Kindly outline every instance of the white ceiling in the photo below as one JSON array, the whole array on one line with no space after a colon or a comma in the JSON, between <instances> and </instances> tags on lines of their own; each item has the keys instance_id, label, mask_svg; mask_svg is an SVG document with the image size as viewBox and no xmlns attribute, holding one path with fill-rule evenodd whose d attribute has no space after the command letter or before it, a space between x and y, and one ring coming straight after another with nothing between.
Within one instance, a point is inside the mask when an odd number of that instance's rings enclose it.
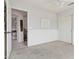
<instances>
[{"instance_id":1,"label":"white ceiling","mask_svg":"<svg viewBox=\"0 0 79 59\"><path fill-rule=\"evenodd\" d=\"M27 0L25 1L29 3L27 4L33 4L31 5L45 10L47 10L57 12L64 9L71 7L67 5L72 2L74 1L72 0Z\"/></svg>"},{"instance_id":2,"label":"white ceiling","mask_svg":"<svg viewBox=\"0 0 79 59\"><path fill-rule=\"evenodd\" d=\"M70 3L74 1L72 0L18 0L21 1L22 1L27 4L35 7L38 8L45 10L52 11L53 12L57 12L68 8L72 6L66 6ZM20 2L18 2L18 3L19 3Z\"/></svg>"}]
</instances>

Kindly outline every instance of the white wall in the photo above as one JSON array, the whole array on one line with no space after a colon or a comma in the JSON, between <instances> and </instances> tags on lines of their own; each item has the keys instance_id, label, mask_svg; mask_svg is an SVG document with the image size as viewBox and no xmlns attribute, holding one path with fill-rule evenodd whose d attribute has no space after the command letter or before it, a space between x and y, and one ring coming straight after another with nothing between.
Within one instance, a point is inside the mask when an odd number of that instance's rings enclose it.
<instances>
[{"instance_id":1,"label":"white wall","mask_svg":"<svg viewBox=\"0 0 79 59\"><path fill-rule=\"evenodd\" d=\"M10 0L13 2L11 2L12 6L11 4L12 8L13 8L21 10L27 11L28 17L27 15L28 19L28 40L27 38L28 42L28 46L36 45L39 44L48 42L53 41L58 39L58 34L57 30L58 32L57 27L57 23L56 14L51 12L46 11L41 9L39 9L27 4L23 1L21 0L16 0L18 1L14 0ZM41 28L41 20L43 19L48 19L50 23L47 29ZM18 2L19 2L19 3L18 4ZM22 5L22 3L23 3L23 4ZM51 35L52 35L52 36L51 37ZM40 39L39 40L39 38L40 38Z\"/></svg>"},{"instance_id":2,"label":"white wall","mask_svg":"<svg viewBox=\"0 0 79 59\"><path fill-rule=\"evenodd\" d=\"M60 12L57 15L58 16L58 31L59 31L59 35L58 36L59 36L59 40L64 41L64 42L73 43L73 15L74 15L74 11L73 10L74 10L73 7L63 11L64 11ZM69 24L69 22L71 23ZM68 31L70 31L68 32ZM70 18L69 18L70 17ZM71 28L71 29L70 29ZM72 32L71 32L72 31ZM71 34L70 33L71 33Z\"/></svg>"},{"instance_id":3,"label":"white wall","mask_svg":"<svg viewBox=\"0 0 79 59\"><path fill-rule=\"evenodd\" d=\"M28 43L28 46L31 46L44 43L50 42L54 41L58 39L58 31L57 30L53 30L49 29L50 30L45 29L41 29L37 30L33 29L35 30L29 30L28 37L29 40L28 41L29 45Z\"/></svg>"},{"instance_id":4,"label":"white wall","mask_svg":"<svg viewBox=\"0 0 79 59\"><path fill-rule=\"evenodd\" d=\"M49 28L47 29L57 29L57 23L56 14L54 13L52 13L40 10L36 9L31 9L33 10L29 10L29 21L28 19L29 24L28 25L29 29L42 29L41 26L41 20L44 19L48 19L50 22Z\"/></svg>"},{"instance_id":5,"label":"white wall","mask_svg":"<svg viewBox=\"0 0 79 59\"><path fill-rule=\"evenodd\" d=\"M30 11L29 14L29 19L28 23L29 21L28 30L29 28L28 33L28 46L37 45L38 44L45 43L59 39L58 38L57 25L57 23L56 14L51 13L39 10L35 9L34 9ZM41 20L44 19L49 20L50 24L49 23L48 28L42 28L41 25Z\"/></svg>"}]
</instances>

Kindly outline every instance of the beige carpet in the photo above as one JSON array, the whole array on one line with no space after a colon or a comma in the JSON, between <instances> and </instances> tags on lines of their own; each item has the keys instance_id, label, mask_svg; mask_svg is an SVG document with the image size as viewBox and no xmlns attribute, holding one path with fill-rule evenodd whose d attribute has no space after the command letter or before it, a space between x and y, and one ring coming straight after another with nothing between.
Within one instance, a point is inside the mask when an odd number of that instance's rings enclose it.
<instances>
[{"instance_id":1,"label":"beige carpet","mask_svg":"<svg viewBox=\"0 0 79 59\"><path fill-rule=\"evenodd\" d=\"M13 50L10 57L10 59L74 59L74 50L73 49L74 49L73 45L61 41L54 41L55 42L45 43L45 44L41 44L41 45L33 46L28 48L24 46L24 47L19 48L19 46L17 47L17 45L16 44L13 44L14 46L16 46L16 47L13 47ZM22 45L21 45L22 46ZM17 47L17 48L16 47Z\"/></svg>"}]
</instances>

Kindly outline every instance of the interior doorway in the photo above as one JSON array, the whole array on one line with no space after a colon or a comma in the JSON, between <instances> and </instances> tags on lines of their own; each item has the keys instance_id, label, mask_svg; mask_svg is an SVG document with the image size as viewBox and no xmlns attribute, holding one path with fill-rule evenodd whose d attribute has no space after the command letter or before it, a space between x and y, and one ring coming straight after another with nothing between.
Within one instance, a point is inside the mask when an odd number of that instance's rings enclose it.
<instances>
[{"instance_id":1,"label":"interior doorway","mask_svg":"<svg viewBox=\"0 0 79 59\"><path fill-rule=\"evenodd\" d=\"M64 15L66 16L61 16L59 22L59 26L60 36L60 40L65 41L63 42L67 42L73 44L73 18L72 20L73 16L71 15Z\"/></svg>"},{"instance_id":2,"label":"interior doorway","mask_svg":"<svg viewBox=\"0 0 79 59\"><path fill-rule=\"evenodd\" d=\"M23 47L27 46L27 12L20 10L15 9L11 9L12 14L11 12L12 16L12 38L13 48L16 48Z\"/></svg>"}]
</instances>

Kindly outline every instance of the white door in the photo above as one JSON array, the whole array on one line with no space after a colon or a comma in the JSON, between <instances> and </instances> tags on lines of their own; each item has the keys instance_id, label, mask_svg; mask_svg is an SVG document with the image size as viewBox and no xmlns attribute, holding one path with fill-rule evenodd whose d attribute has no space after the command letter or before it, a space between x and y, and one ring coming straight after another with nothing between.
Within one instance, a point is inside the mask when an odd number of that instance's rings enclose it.
<instances>
[{"instance_id":1,"label":"white door","mask_svg":"<svg viewBox=\"0 0 79 59\"><path fill-rule=\"evenodd\" d=\"M7 0L6 3L6 33L5 31L6 35L6 58L8 59L10 55L12 47L12 41L11 32L12 34L11 29L11 11L10 4L9 0Z\"/></svg>"},{"instance_id":2,"label":"white door","mask_svg":"<svg viewBox=\"0 0 79 59\"><path fill-rule=\"evenodd\" d=\"M72 43L72 16L70 15L66 15L68 16L62 16L59 21L59 26L60 36L60 40L63 40L61 41Z\"/></svg>"}]
</instances>

